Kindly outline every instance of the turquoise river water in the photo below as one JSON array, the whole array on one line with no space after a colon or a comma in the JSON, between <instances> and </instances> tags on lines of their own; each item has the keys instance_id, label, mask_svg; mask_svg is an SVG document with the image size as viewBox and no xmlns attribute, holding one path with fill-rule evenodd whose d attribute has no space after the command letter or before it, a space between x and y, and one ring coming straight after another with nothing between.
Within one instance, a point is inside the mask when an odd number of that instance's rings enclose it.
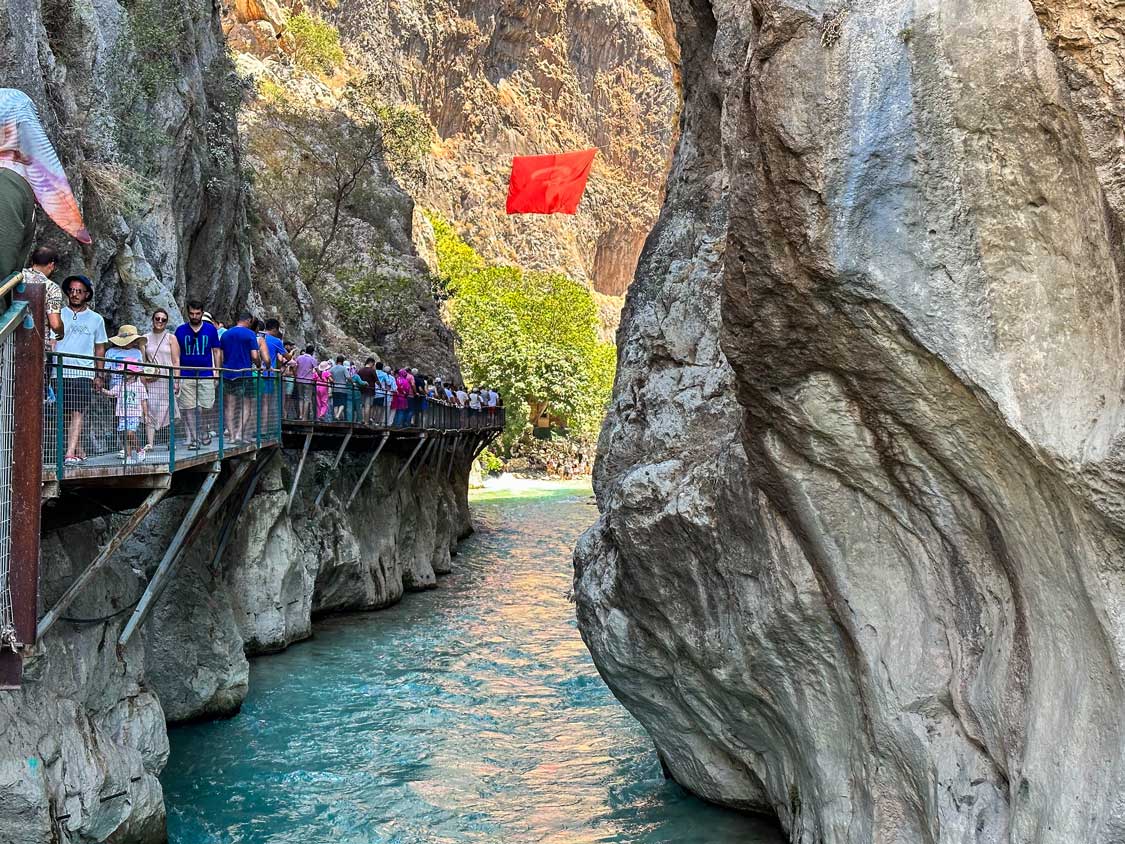
<instances>
[{"instance_id":1,"label":"turquoise river water","mask_svg":"<svg viewBox=\"0 0 1125 844\"><path fill-rule=\"evenodd\" d=\"M313 639L252 663L250 694L237 718L173 729L170 760L163 776L171 844L497 844L621 842L632 844L777 844L779 835L758 820L703 804L663 779L648 737L602 683L578 634L568 591L573 543L596 516L587 487L571 486L477 495L473 505L478 532L461 546L453 574L442 579L438 589L410 596L391 609L318 622Z\"/></svg>"}]
</instances>

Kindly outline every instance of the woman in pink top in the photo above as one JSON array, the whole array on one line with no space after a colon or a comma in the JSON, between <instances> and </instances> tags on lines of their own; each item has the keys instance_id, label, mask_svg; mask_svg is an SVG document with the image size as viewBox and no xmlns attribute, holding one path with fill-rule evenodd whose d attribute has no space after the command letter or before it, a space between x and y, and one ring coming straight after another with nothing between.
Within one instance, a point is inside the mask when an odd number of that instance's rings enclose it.
<instances>
[{"instance_id":1,"label":"woman in pink top","mask_svg":"<svg viewBox=\"0 0 1125 844\"><path fill-rule=\"evenodd\" d=\"M329 404L329 385L333 382L329 371L332 363L326 360L317 367L313 377L316 383L316 398L317 420L323 419L328 414Z\"/></svg>"},{"instance_id":2,"label":"woman in pink top","mask_svg":"<svg viewBox=\"0 0 1125 844\"><path fill-rule=\"evenodd\" d=\"M157 433L168 426L172 410L178 419L179 415L173 402L171 409L168 391L168 383L180 363L180 348L175 336L168 328L169 314L164 308L158 308L152 314L152 330L146 334L145 357L147 361L161 365L155 374L147 380L149 417L146 422L147 449L153 449ZM172 387L176 394L179 390L178 379Z\"/></svg>"}]
</instances>

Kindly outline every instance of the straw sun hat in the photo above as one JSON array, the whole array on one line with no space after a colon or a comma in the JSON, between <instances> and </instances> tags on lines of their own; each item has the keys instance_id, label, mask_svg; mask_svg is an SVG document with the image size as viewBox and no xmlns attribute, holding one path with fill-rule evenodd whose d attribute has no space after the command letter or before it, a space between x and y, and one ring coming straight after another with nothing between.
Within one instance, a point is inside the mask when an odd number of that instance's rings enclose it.
<instances>
[{"instance_id":1,"label":"straw sun hat","mask_svg":"<svg viewBox=\"0 0 1125 844\"><path fill-rule=\"evenodd\" d=\"M109 338L109 342L119 347L126 347L138 342L143 346L148 343L144 335L140 334L136 326L129 324L124 324L119 327L118 334Z\"/></svg>"}]
</instances>

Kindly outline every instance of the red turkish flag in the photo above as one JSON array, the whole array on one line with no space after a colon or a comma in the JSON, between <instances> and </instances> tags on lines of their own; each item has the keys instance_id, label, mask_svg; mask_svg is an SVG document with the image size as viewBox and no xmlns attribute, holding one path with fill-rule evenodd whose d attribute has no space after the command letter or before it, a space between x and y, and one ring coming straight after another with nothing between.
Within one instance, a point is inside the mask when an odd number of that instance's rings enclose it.
<instances>
[{"instance_id":1,"label":"red turkish flag","mask_svg":"<svg viewBox=\"0 0 1125 844\"><path fill-rule=\"evenodd\" d=\"M548 214L557 213L574 214L583 195L597 149L547 155L513 157L506 209L508 214L529 213Z\"/></svg>"}]
</instances>

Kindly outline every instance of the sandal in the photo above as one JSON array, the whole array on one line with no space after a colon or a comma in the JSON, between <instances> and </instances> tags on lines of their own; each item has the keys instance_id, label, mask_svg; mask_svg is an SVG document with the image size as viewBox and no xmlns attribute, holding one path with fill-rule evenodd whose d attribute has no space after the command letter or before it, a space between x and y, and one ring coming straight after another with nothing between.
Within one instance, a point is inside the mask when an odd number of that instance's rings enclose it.
<instances>
[{"instance_id":1,"label":"sandal","mask_svg":"<svg viewBox=\"0 0 1125 844\"><path fill-rule=\"evenodd\" d=\"M189 450L200 450L200 443L194 440L193 440L186 444L186 448Z\"/></svg>"}]
</instances>

